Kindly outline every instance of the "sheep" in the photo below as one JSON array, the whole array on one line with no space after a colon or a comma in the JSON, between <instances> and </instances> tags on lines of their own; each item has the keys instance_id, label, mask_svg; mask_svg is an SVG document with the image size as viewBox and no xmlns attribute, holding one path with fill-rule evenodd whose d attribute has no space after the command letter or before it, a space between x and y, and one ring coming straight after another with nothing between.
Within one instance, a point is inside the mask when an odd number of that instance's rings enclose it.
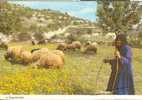
<instances>
[{"instance_id":1,"label":"sheep","mask_svg":"<svg viewBox=\"0 0 142 100\"><path fill-rule=\"evenodd\" d=\"M59 44L57 48L57 50L63 50L61 51L70 50L80 49L81 47L81 43L79 41L75 41L73 42L68 44L64 43Z\"/></svg>"},{"instance_id":2,"label":"sheep","mask_svg":"<svg viewBox=\"0 0 142 100\"><path fill-rule=\"evenodd\" d=\"M7 51L10 55L11 53L11 57L14 56L19 56L20 58L20 55L23 50L21 47L10 47L10 49L9 47Z\"/></svg>"},{"instance_id":3,"label":"sheep","mask_svg":"<svg viewBox=\"0 0 142 100\"><path fill-rule=\"evenodd\" d=\"M90 43L87 45L86 45L84 53L95 53L96 55L97 51L97 46L99 45L95 42L93 43L90 44Z\"/></svg>"},{"instance_id":4,"label":"sheep","mask_svg":"<svg viewBox=\"0 0 142 100\"><path fill-rule=\"evenodd\" d=\"M32 56L31 52L27 51L23 51L20 56L20 58L23 64L28 64L32 62Z\"/></svg>"},{"instance_id":5,"label":"sheep","mask_svg":"<svg viewBox=\"0 0 142 100\"><path fill-rule=\"evenodd\" d=\"M105 35L105 39L110 40L114 40L116 38L116 34L114 33L108 33Z\"/></svg>"},{"instance_id":6,"label":"sheep","mask_svg":"<svg viewBox=\"0 0 142 100\"><path fill-rule=\"evenodd\" d=\"M76 41L72 42L72 43L67 45L66 49L71 50L80 49L81 47L81 43L79 41Z\"/></svg>"},{"instance_id":7,"label":"sheep","mask_svg":"<svg viewBox=\"0 0 142 100\"><path fill-rule=\"evenodd\" d=\"M61 56L58 55L54 53L50 52L47 54L42 55L40 59L39 60L39 66L47 68L63 68L64 63L61 57Z\"/></svg>"},{"instance_id":8,"label":"sheep","mask_svg":"<svg viewBox=\"0 0 142 100\"><path fill-rule=\"evenodd\" d=\"M66 50L75 50L76 46L73 44L69 44L66 46Z\"/></svg>"},{"instance_id":9,"label":"sheep","mask_svg":"<svg viewBox=\"0 0 142 100\"><path fill-rule=\"evenodd\" d=\"M74 44L77 49L80 49L81 48L81 44L80 41L75 41L71 43Z\"/></svg>"},{"instance_id":10,"label":"sheep","mask_svg":"<svg viewBox=\"0 0 142 100\"><path fill-rule=\"evenodd\" d=\"M65 54L62 52L64 51L57 50L53 50L52 53L54 53L60 56L61 56L61 57L64 62L64 58Z\"/></svg>"},{"instance_id":11,"label":"sheep","mask_svg":"<svg viewBox=\"0 0 142 100\"><path fill-rule=\"evenodd\" d=\"M60 56L64 62L64 55L63 51L59 50L55 50L51 51L47 49L49 48L35 48L37 49L33 49L31 50L32 56L32 60L33 62L38 61L41 57L43 55L47 55L49 53L53 53Z\"/></svg>"},{"instance_id":12,"label":"sheep","mask_svg":"<svg viewBox=\"0 0 142 100\"><path fill-rule=\"evenodd\" d=\"M6 54L5 55L5 59L7 59L7 60L16 62L20 60L21 54L23 51L22 47L9 47L7 50Z\"/></svg>"},{"instance_id":13,"label":"sheep","mask_svg":"<svg viewBox=\"0 0 142 100\"><path fill-rule=\"evenodd\" d=\"M23 47L9 47L5 55L5 59L9 60L11 62L18 63L22 64L20 63L24 64L28 64L34 61L36 61L40 59L41 55L47 53L49 50L47 48L43 48L39 49L38 47L39 50L34 51L33 49L31 52L27 51L25 51L21 48Z\"/></svg>"},{"instance_id":14,"label":"sheep","mask_svg":"<svg viewBox=\"0 0 142 100\"><path fill-rule=\"evenodd\" d=\"M56 49L59 50L65 51L67 48L67 44L65 43L60 43Z\"/></svg>"},{"instance_id":15,"label":"sheep","mask_svg":"<svg viewBox=\"0 0 142 100\"><path fill-rule=\"evenodd\" d=\"M49 52L48 48L42 48L38 50L37 50L32 53L32 60L35 61L39 60L42 54L48 53Z\"/></svg>"},{"instance_id":16,"label":"sheep","mask_svg":"<svg viewBox=\"0 0 142 100\"><path fill-rule=\"evenodd\" d=\"M95 46L97 49L98 45L97 42L93 42L91 45Z\"/></svg>"}]
</instances>

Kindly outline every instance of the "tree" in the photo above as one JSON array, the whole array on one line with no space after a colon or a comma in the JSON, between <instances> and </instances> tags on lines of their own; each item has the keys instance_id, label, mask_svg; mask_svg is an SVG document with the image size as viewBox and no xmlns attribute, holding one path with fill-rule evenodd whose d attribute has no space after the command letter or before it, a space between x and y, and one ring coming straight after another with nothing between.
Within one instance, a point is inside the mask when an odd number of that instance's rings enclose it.
<instances>
[{"instance_id":1,"label":"tree","mask_svg":"<svg viewBox=\"0 0 142 100\"><path fill-rule=\"evenodd\" d=\"M115 32L116 34L119 33L126 33L126 34L130 31L128 30L132 30L133 25L138 24L140 20L142 15L142 6L138 4L140 3L138 2L136 2L128 0L123 1L107 0L97 0L98 4L97 9L97 14L98 20L97 18L98 24L104 31L105 32Z\"/></svg>"},{"instance_id":2,"label":"tree","mask_svg":"<svg viewBox=\"0 0 142 100\"><path fill-rule=\"evenodd\" d=\"M20 29L19 26L21 26L21 22L19 16L18 18L17 13L11 10L9 9L11 9L11 5L10 5L7 3L4 3L0 4L0 12L1 10L0 15L0 32L4 32L3 33L8 35L9 34L13 32L15 32L19 30Z\"/></svg>"}]
</instances>

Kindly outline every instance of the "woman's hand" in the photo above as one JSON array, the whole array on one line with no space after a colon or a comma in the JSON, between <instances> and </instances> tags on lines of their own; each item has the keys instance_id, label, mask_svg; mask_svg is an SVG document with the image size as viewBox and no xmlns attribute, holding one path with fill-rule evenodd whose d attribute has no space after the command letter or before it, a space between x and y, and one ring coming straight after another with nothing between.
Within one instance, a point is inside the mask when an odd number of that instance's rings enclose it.
<instances>
[{"instance_id":1,"label":"woman's hand","mask_svg":"<svg viewBox=\"0 0 142 100\"><path fill-rule=\"evenodd\" d=\"M115 56L119 58L121 58L120 52L117 50L115 52Z\"/></svg>"}]
</instances>

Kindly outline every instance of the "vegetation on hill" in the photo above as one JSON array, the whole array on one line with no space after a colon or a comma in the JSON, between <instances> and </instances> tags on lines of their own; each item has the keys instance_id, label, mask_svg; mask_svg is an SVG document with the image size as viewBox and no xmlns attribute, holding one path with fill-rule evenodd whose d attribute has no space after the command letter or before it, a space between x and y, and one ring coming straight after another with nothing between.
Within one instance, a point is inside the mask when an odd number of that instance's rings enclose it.
<instances>
[{"instance_id":1,"label":"vegetation on hill","mask_svg":"<svg viewBox=\"0 0 142 100\"><path fill-rule=\"evenodd\" d=\"M32 33L47 33L52 31L56 31L57 30L62 29L67 26L70 25L91 24L95 24L93 23L83 19L78 18L71 16L67 13L61 13L61 12L48 9L38 10L40 9L33 9L26 7L14 4L6 3L1 3L0 6L0 22L1 20L0 27L0 32L1 32L6 35L14 35L21 40L29 39L31 37Z\"/></svg>"}]
</instances>

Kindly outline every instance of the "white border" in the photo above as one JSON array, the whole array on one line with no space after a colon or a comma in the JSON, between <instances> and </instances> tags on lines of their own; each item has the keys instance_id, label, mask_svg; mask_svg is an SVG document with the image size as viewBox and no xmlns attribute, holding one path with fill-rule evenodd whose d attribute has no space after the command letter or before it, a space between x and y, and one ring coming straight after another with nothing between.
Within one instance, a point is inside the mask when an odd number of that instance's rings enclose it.
<instances>
[{"instance_id":1,"label":"white border","mask_svg":"<svg viewBox=\"0 0 142 100\"><path fill-rule=\"evenodd\" d=\"M142 96L138 95L124 95L126 96L122 95L118 96L120 95L0 95L0 100L6 100L4 99L9 100L142 100Z\"/></svg>"}]
</instances>

